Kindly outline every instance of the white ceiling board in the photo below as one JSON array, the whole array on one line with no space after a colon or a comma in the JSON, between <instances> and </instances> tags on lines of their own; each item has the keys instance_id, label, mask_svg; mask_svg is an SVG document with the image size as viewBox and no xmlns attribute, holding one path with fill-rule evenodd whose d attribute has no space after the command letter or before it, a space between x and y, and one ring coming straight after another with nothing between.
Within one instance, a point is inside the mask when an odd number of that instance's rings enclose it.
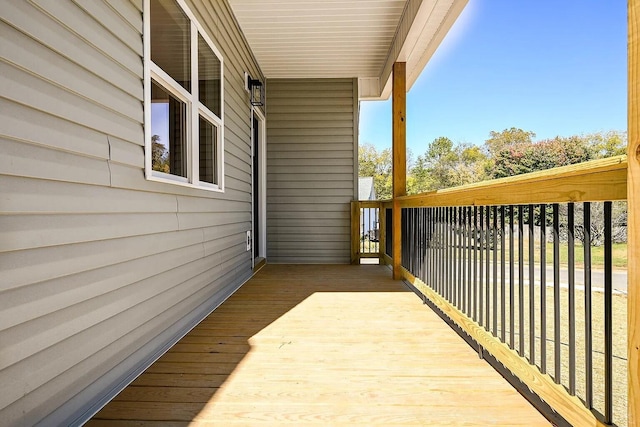
<instances>
[{"instance_id":1,"label":"white ceiling board","mask_svg":"<svg viewBox=\"0 0 640 427\"><path fill-rule=\"evenodd\" d=\"M228 0L265 77L270 78L343 78L377 79L378 83L367 90L369 96L376 85L381 91L389 77L389 65L400 59L407 62L407 70L411 72L409 86L414 82L416 71L420 72L432 54L434 40L438 45L442 39L438 35L447 32L451 24L447 20L455 20L467 0Z\"/></svg>"}]
</instances>

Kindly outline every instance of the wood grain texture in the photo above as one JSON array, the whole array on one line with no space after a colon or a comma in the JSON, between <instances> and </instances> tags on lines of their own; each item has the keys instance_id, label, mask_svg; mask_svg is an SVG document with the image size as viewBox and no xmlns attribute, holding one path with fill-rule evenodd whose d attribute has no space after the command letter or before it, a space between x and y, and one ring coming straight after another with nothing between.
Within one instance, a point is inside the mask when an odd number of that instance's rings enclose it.
<instances>
[{"instance_id":1,"label":"wood grain texture","mask_svg":"<svg viewBox=\"0 0 640 427\"><path fill-rule=\"evenodd\" d=\"M628 234L630 238L628 242L628 283L635 286L629 286L628 297L628 413L629 426L640 425L640 290L637 285L640 281L640 224L640 72L640 44L639 35L640 15L640 0L629 0L628 5L628 141L628 163L627 188L628 210Z\"/></svg>"},{"instance_id":2,"label":"wood grain texture","mask_svg":"<svg viewBox=\"0 0 640 427\"><path fill-rule=\"evenodd\" d=\"M535 367L530 365L528 361L494 337L488 331L461 312L423 282L403 268L403 277L409 281L447 316L473 339L515 375L535 393L539 396L572 425L579 426L605 426L590 411L586 409L578 397L569 395L564 387L555 383L548 375L544 375Z\"/></svg>"},{"instance_id":3,"label":"wood grain texture","mask_svg":"<svg viewBox=\"0 0 640 427\"><path fill-rule=\"evenodd\" d=\"M392 113L392 165L393 217L393 239L393 278L398 281L401 277L401 211L397 198L406 195L406 63L400 62L396 62L393 66Z\"/></svg>"},{"instance_id":4,"label":"wood grain texture","mask_svg":"<svg viewBox=\"0 0 640 427\"><path fill-rule=\"evenodd\" d=\"M513 204L550 203L617 200L625 200L627 196L627 156L618 156L605 159L504 178L431 192L413 196L408 196L400 198L400 206L404 208L430 206L460 206Z\"/></svg>"},{"instance_id":5,"label":"wood grain texture","mask_svg":"<svg viewBox=\"0 0 640 427\"><path fill-rule=\"evenodd\" d=\"M352 201L351 204L351 264L359 264L359 250L360 242L359 238L360 216L360 202L356 201Z\"/></svg>"},{"instance_id":6,"label":"wood grain texture","mask_svg":"<svg viewBox=\"0 0 640 427\"><path fill-rule=\"evenodd\" d=\"M387 264L385 259L386 245L386 218L387 212L382 203L379 202L379 241L378 248L379 264L383 265Z\"/></svg>"},{"instance_id":7,"label":"wood grain texture","mask_svg":"<svg viewBox=\"0 0 640 427\"><path fill-rule=\"evenodd\" d=\"M412 292L392 278L388 267L371 265L355 266L266 265L263 269L92 419L89 426L201 425L315 425L350 426L354 425L521 426L550 425L536 410Z\"/></svg>"}]
</instances>

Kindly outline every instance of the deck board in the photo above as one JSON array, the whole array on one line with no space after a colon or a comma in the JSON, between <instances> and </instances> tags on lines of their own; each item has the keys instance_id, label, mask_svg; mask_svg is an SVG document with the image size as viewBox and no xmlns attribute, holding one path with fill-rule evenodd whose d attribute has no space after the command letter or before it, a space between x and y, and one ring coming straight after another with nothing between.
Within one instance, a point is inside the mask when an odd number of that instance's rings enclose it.
<instances>
[{"instance_id":1,"label":"deck board","mask_svg":"<svg viewBox=\"0 0 640 427\"><path fill-rule=\"evenodd\" d=\"M551 425L548 421L433 312L400 282L393 281L389 270L383 266L268 265L95 416L87 425L115 427L155 425L175 426L244 425L394 425L483 426L490 425L521 426Z\"/></svg>"}]
</instances>

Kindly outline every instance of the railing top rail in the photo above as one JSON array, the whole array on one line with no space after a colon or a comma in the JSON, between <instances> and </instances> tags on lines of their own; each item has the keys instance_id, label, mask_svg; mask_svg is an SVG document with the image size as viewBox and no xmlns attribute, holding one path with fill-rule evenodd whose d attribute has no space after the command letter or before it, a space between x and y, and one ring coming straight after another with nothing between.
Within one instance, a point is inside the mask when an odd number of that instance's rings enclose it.
<instances>
[{"instance_id":1,"label":"railing top rail","mask_svg":"<svg viewBox=\"0 0 640 427\"><path fill-rule=\"evenodd\" d=\"M372 200L368 200L364 201L360 200L361 201L355 201L357 202L359 207L362 208L376 208L380 207L380 202L378 201Z\"/></svg>"},{"instance_id":2,"label":"railing top rail","mask_svg":"<svg viewBox=\"0 0 640 427\"><path fill-rule=\"evenodd\" d=\"M505 178L482 182L410 196L405 196L398 198L401 207L497 205L516 205L521 204L579 202L586 201L627 200L627 156L617 156L608 158Z\"/></svg>"}]
</instances>

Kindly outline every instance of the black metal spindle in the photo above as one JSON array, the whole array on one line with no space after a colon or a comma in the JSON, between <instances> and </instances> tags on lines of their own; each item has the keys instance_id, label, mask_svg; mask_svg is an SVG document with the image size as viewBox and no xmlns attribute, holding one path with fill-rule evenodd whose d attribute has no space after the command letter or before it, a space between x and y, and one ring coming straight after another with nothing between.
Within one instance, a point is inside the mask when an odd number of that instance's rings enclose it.
<instances>
[{"instance_id":1,"label":"black metal spindle","mask_svg":"<svg viewBox=\"0 0 640 427\"><path fill-rule=\"evenodd\" d=\"M437 269L435 259L435 252L437 248L437 208L430 208L430 234L431 232L429 255L429 269L430 279L433 286L434 290L437 290Z\"/></svg>"},{"instance_id":2,"label":"black metal spindle","mask_svg":"<svg viewBox=\"0 0 640 427\"><path fill-rule=\"evenodd\" d=\"M455 208L451 207L450 210L450 219L449 223L450 241L450 245L449 249L450 253L450 266L449 264L450 272L450 302L455 305L456 295L456 271L455 264L456 260L455 247L456 240L455 235L455 230L454 226L456 219Z\"/></svg>"},{"instance_id":3,"label":"black metal spindle","mask_svg":"<svg viewBox=\"0 0 640 427\"><path fill-rule=\"evenodd\" d=\"M376 217L375 208L369 208L369 222L368 227L369 245L368 253L374 253L374 243L372 240L373 237L375 240L375 219Z\"/></svg>"},{"instance_id":4,"label":"black metal spindle","mask_svg":"<svg viewBox=\"0 0 640 427\"><path fill-rule=\"evenodd\" d=\"M388 208L386 210L385 221L386 225L385 230L386 237L385 246L385 252L388 256L392 257L393 251L393 210Z\"/></svg>"},{"instance_id":5,"label":"black metal spindle","mask_svg":"<svg viewBox=\"0 0 640 427\"><path fill-rule=\"evenodd\" d=\"M510 288L509 298L510 312L510 347L513 349L515 345L515 315L514 286L515 282L514 277L514 261L515 257L514 250L514 207L512 204L509 208L509 266Z\"/></svg>"},{"instance_id":6,"label":"black metal spindle","mask_svg":"<svg viewBox=\"0 0 640 427\"><path fill-rule=\"evenodd\" d=\"M454 300L452 298L453 294L452 289L452 285L454 280L453 271L453 259L451 251L452 245L452 208L447 208L447 272L447 299L450 303Z\"/></svg>"},{"instance_id":7,"label":"black metal spindle","mask_svg":"<svg viewBox=\"0 0 640 427\"><path fill-rule=\"evenodd\" d=\"M593 367L592 358L592 299L591 266L591 203L586 201L583 205L583 213L584 239L583 243L584 255L584 273L585 323L585 404L590 410L593 405L593 376L592 371Z\"/></svg>"},{"instance_id":8,"label":"black metal spindle","mask_svg":"<svg viewBox=\"0 0 640 427\"><path fill-rule=\"evenodd\" d=\"M498 335L498 273L498 258L497 254L498 244L498 210L497 206L493 206L492 213L493 220L492 223L492 240L493 246L492 250L493 256L493 293L492 297L493 313L493 335L497 337Z\"/></svg>"},{"instance_id":9,"label":"black metal spindle","mask_svg":"<svg viewBox=\"0 0 640 427\"><path fill-rule=\"evenodd\" d=\"M553 254L554 310L554 362L555 376L554 380L558 385L561 381L561 344L560 321L560 243L559 204L553 204Z\"/></svg>"},{"instance_id":10,"label":"black metal spindle","mask_svg":"<svg viewBox=\"0 0 640 427\"><path fill-rule=\"evenodd\" d=\"M447 291L446 289L447 277L446 267L447 265L447 253L446 255L447 239L446 227L447 223L447 213L445 208L441 207L440 210L440 295L445 296Z\"/></svg>"},{"instance_id":11,"label":"black metal spindle","mask_svg":"<svg viewBox=\"0 0 640 427\"><path fill-rule=\"evenodd\" d=\"M486 322L487 330L490 331L491 320L490 316L491 300L490 298L491 294L490 265L491 237L491 223L490 219L491 215L491 208L487 206L485 219L486 221L486 238L485 242L486 248L485 247L486 255L486 276L485 274L486 282L486 303L485 308Z\"/></svg>"},{"instance_id":12,"label":"black metal spindle","mask_svg":"<svg viewBox=\"0 0 640 427\"><path fill-rule=\"evenodd\" d=\"M477 287L478 283L477 276L478 272L477 267L478 267L477 256L478 234L478 207L474 205L473 210L473 237L472 241L473 247L473 273L472 277L473 285L473 300L472 304L473 312L473 320L478 322L477 312L478 300L477 291L478 291Z\"/></svg>"},{"instance_id":13,"label":"black metal spindle","mask_svg":"<svg viewBox=\"0 0 640 427\"><path fill-rule=\"evenodd\" d=\"M425 214L426 216L425 221L426 225L425 229L425 233L427 233L427 243L425 249L425 277L431 289L435 290L433 280L433 265L431 261L432 252L433 248L433 215L432 217L433 208L427 208Z\"/></svg>"},{"instance_id":14,"label":"black metal spindle","mask_svg":"<svg viewBox=\"0 0 640 427\"><path fill-rule=\"evenodd\" d=\"M406 249L408 244L407 239L408 224L406 220L407 213L405 208L400 210L401 222L401 234L400 238L401 242L401 260L400 264L405 266L406 258Z\"/></svg>"},{"instance_id":15,"label":"black metal spindle","mask_svg":"<svg viewBox=\"0 0 640 427\"><path fill-rule=\"evenodd\" d=\"M419 256L420 262L420 276L423 282L429 282L426 275L427 267L427 246L429 242L429 234L427 231L428 222L427 221L428 209L422 208L420 211L420 236L418 240L421 244L421 248Z\"/></svg>"},{"instance_id":16,"label":"black metal spindle","mask_svg":"<svg viewBox=\"0 0 640 427\"><path fill-rule=\"evenodd\" d=\"M536 356L535 351L536 347L535 334L535 285L534 281L535 271L535 247L534 224L534 205L530 204L528 207L529 219L528 223L529 237L529 259L528 263L529 269L529 328L530 360L531 364L535 365Z\"/></svg>"},{"instance_id":17,"label":"black metal spindle","mask_svg":"<svg viewBox=\"0 0 640 427\"><path fill-rule=\"evenodd\" d=\"M540 204L540 214L539 218L540 224L540 313L540 328L541 334L540 343L540 369L544 375L547 371L547 335L546 304L546 219L546 204Z\"/></svg>"},{"instance_id":18,"label":"black metal spindle","mask_svg":"<svg viewBox=\"0 0 640 427\"><path fill-rule=\"evenodd\" d=\"M407 252L409 264L408 269L415 275L416 273L415 256L414 252L416 247L415 241L417 225L416 218L416 208L407 209L408 217L408 223L410 228L409 239L409 247L407 248Z\"/></svg>"},{"instance_id":19,"label":"black metal spindle","mask_svg":"<svg viewBox=\"0 0 640 427\"><path fill-rule=\"evenodd\" d=\"M443 223L443 208L438 206L437 211L437 216L438 220L437 227L437 240L438 244L437 249L437 269L436 276L437 274L438 292L440 295L444 295L444 284L443 261L444 256L443 251L444 242Z\"/></svg>"},{"instance_id":20,"label":"black metal spindle","mask_svg":"<svg viewBox=\"0 0 640 427\"><path fill-rule=\"evenodd\" d=\"M501 279L500 277L501 291L500 295L501 297L500 313L501 311L501 338L502 342L506 342L506 294L505 296L506 288L506 273L505 268L506 264L505 241L505 207L500 205L500 254L501 258L500 263Z\"/></svg>"},{"instance_id":21,"label":"black metal spindle","mask_svg":"<svg viewBox=\"0 0 640 427\"><path fill-rule=\"evenodd\" d=\"M604 351L605 355L605 394L604 398L605 406L605 423L612 423L613 387L613 380L612 376L613 366L613 339L612 316L612 294L613 290L612 285L612 202L608 201L604 203L604 270L604 321L605 335L604 333L605 345Z\"/></svg>"},{"instance_id":22,"label":"black metal spindle","mask_svg":"<svg viewBox=\"0 0 640 427\"><path fill-rule=\"evenodd\" d=\"M464 313L468 313L466 311L466 250L466 209L460 206L460 266L459 270L460 274L460 285L460 308Z\"/></svg>"},{"instance_id":23,"label":"black metal spindle","mask_svg":"<svg viewBox=\"0 0 640 427\"><path fill-rule=\"evenodd\" d=\"M456 251L457 282L457 288L456 292L457 296L456 301L456 306L462 310L462 255L461 251L462 243L461 225L462 221L462 208L458 207L456 210L457 216L455 225L456 243L455 251Z\"/></svg>"},{"instance_id":24,"label":"black metal spindle","mask_svg":"<svg viewBox=\"0 0 640 427\"><path fill-rule=\"evenodd\" d=\"M479 210L479 243L478 241L479 249L478 247L479 254L478 289L479 294L478 299L478 315L479 319L478 323L483 326L485 326L484 317L484 304L485 304L483 292L483 271L484 265L483 252L484 254L483 245L485 240L484 233L484 213L485 209L482 205Z\"/></svg>"},{"instance_id":25,"label":"black metal spindle","mask_svg":"<svg viewBox=\"0 0 640 427\"><path fill-rule=\"evenodd\" d=\"M524 233L524 222L523 217L524 213L524 209L523 205L518 205L518 250L519 258L518 263L519 293L518 297L519 307L519 352L520 356L524 356L524 345L525 347L524 338L524 245L523 241Z\"/></svg>"},{"instance_id":26,"label":"black metal spindle","mask_svg":"<svg viewBox=\"0 0 640 427\"><path fill-rule=\"evenodd\" d=\"M466 248L467 250L467 260L468 258L467 267L467 313L470 318L473 314L473 302L472 281L472 235L473 231L472 220L472 208L468 206L467 211L467 232L466 236L467 244Z\"/></svg>"},{"instance_id":27,"label":"black metal spindle","mask_svg":"<svg viewBox=\"0 0 640 427\"><path fill-rule=\"evenodd\" d=\"M576 374L575 370L576 366L575 325L575 262L574 213L574 203L568 203L568 274L569 326L569 393L575 396L576 388Z\"/></svg>"},{"instance_id":28,"label":"black metal spindle","mask_svg":"<svg viewBox=\"0 0 640 427\"><path fill-rule=\"evenodd\" d=\"M360 245L360 253L363 253L365 249L365 244L364 233L363 235L365 228L365 216L364 214L365 210L364 208L360 208L360 225L361 231L359 235L360 242L359 247Z\"/></svg>"}]
</instances>

